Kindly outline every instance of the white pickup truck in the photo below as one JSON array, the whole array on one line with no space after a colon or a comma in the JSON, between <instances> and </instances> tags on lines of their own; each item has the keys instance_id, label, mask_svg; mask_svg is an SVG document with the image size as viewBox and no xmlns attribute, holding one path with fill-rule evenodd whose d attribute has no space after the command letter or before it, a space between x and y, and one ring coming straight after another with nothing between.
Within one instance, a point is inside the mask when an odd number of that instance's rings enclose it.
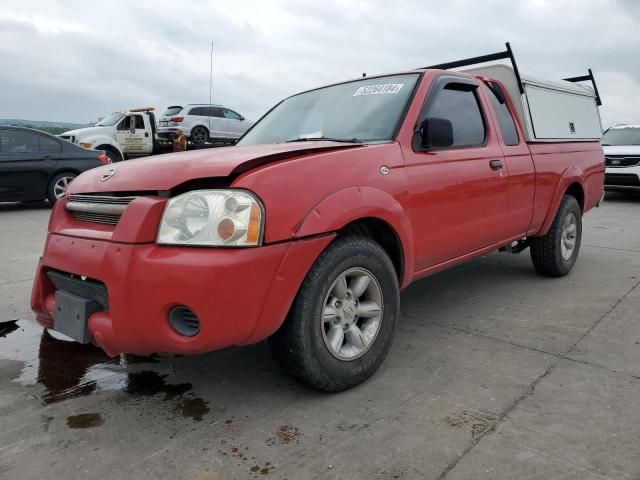
<instances>
[{"instance_id":1,"label":"white pickup truck","mask_svg":"<svg viewBox=\"0 0 640 480\"><path fill-rule=\"evenodd\" d=\"M93 126L69 131L59 135L59 137L88 149L103 150L113 163L133 157L152 155L170 147L170 141L163 143L157 136L156 122L153 107L130 109L126 112L115 112L109 115Z\"/></svg>"}]
</instances>

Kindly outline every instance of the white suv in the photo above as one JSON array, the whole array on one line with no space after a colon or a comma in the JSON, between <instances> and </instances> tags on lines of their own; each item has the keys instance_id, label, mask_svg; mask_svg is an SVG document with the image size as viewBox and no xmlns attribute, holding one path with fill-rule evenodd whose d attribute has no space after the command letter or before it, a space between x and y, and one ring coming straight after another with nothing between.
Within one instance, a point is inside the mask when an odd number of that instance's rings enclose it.
<instances>
[{"instance_id":1,"label":"white suv","mask_svg":"<svg viewBox=\"0 0 640 480\"><path fill-rule=\"evenodd\" d=\"M210 141L216 143L234 143L248 130L252 123L236 112L220 105L201 104L171 105L159 119L158 136L166 138L170 138L177 129L181 129L187 138L195 145L201 145Z\"/></svg>"},{"instance_id":2,"label":"white suv","mask_svg":"<svg viewBox=\"0 0 640 480\"><path fill-rule=\"evenodd\" d=\"M618 125L608 129L604 132L602 142L606 160L605 188L610 190L619 189L636 189L640 190L640 125Z\"/></svg>"}]
</instances>

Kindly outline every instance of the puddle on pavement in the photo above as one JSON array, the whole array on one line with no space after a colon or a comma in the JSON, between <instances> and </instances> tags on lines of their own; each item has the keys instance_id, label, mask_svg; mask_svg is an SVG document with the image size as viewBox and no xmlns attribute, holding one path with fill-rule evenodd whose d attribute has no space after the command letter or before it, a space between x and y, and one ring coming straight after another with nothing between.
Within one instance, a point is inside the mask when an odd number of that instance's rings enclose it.
<instances>
[{"instance_id":1,"label":"puddle on pavement","mask_svg":"<svg viewBox=\"0 0 640 480\"><path fill-rule=\"evenodd\" d=\"M32 321L19 320L0 323L0 360L4 359L23 362L23 368L17 377L13 380L23 385L41 385L46 389L42 395L36 398L46 405L100 391L119 391L135 396L144 396L149 397L164 393L162 400L178 400L173 411L184 417L199 421L209 412L206 401L192 396L184 397L193 388L190 383L167 384L166 375L151 370L131 371L132 366L140 364L151 364L160 363L158 358L123 355L113 358L109 357L100 349L90 344L86 345L67 340L60 334L44 329Z\"/></svg>"},{"instance_id":2,"label":"puddle on pavement","mask_svg":"<svg viewBox=\"0 0 640 480\"><path fill-rule=\"evenodd\" d=\"M0 338L2 338L19 329L19 327L17 324L18 320L9 320L11 321L0 322Z\"/></svg>"}]
</instances>

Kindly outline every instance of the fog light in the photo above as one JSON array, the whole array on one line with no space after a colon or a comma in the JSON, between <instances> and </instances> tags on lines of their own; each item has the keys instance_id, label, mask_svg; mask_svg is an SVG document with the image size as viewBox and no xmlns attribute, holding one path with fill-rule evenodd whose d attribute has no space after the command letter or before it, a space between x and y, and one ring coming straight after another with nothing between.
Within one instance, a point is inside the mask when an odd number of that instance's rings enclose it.
<instances>
[{"instance_id":1,"label":"fog light","mask_svg":"<svg viewBox=\"0 0 640 480\"><path fill-rule=\"evenodd\" d=\"M181 335L191 337L197 335L200 330L200 321L194 312L187 307L183 306L178 306L171 309L168 316L169 323L176 332Z\"/></svg>"}]
</instances>

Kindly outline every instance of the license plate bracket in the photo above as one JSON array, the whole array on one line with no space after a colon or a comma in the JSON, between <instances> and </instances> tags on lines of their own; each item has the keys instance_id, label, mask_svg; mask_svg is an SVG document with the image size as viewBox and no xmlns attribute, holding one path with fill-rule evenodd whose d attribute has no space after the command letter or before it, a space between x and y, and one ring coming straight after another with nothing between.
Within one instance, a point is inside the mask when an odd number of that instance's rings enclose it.
<instances>
[{"instance_id":1,"label":"license plate bracket","mask_svg":"<svg viewBox=\"0 0 640 480\"><path fill-rule=\"evenodd\" d=\"M78 296L63 290L57 290L55 295L54 330L63 334L82 344L86 344L90 342L90 333L87 327L87 321L90 315L97 311L102 310L102 307L95 301Z\"/></svg>"}]
</instances>

